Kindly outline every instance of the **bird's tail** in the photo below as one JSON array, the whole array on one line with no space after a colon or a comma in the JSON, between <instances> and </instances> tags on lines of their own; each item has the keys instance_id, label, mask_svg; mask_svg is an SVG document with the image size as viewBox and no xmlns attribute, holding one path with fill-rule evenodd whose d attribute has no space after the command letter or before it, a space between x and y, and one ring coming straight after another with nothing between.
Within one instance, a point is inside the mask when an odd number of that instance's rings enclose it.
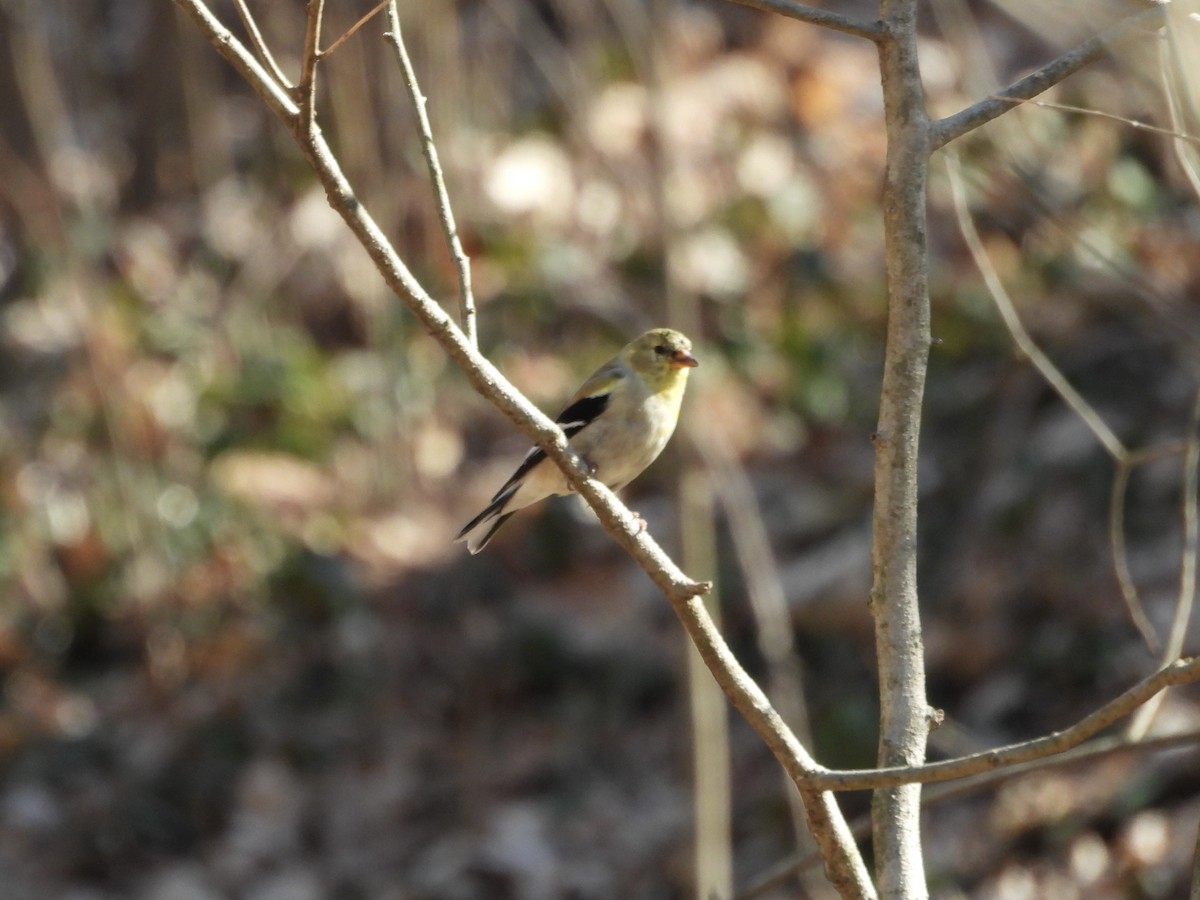
<instances>
[{"instance_id":1,"label":"bird's tail","mask_svg":"<svg viewBox=\"0 0 1200 900\"><path fill-rule=\"evenodd\" d=\"M476 554L484 548L496 532L513 513L503 511L515 492L518 485L512 485L503 490L495 496L486 508L464 526L456 536L455 541L466 541L470 554Z\"/></svg>"}]
</instances>

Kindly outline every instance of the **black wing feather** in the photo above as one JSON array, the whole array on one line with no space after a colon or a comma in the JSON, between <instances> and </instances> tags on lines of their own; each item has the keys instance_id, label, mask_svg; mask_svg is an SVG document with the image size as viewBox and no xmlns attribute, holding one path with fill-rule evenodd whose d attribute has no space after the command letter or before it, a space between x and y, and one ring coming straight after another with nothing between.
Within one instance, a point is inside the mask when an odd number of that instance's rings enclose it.
<instances>
[{"instance_id":1,"label":"black wing feather","mask_svg":"<svg viewBox=\"0 0 1200 900\"><path fill-rule=\"evenodd\" d=\"M560 425L568 439L575 436L607 409L611 399L610 392L598 395L584 397L571 404L556 417L556 424ZM513 474L497 492L493 502L498 499L546 457L545 451L538 447L533 447Z\"/></svg>"},{"instance_id":2,"label":"black wing feather","mask_svg":"<svg viewBox=\"0 0 1200 900\"><path fill-rule=\"evenodd\" d=\"M516 491L522 478L547 457L545 451L536 446L531 449L513 474L496 493L486 508L462 528L456 539L461 539L469 532L490 518L495 518L495 522L478 543L475 552L482 549L496 531L513 513L505 512L506 505ZM574 437L606 410L611 402L611 391L601 394L582 397L569 405L556 417L556 423L560 425L568 439Z\"/></svg>"},{"instance_id":3,"label":"black wing feather","mask_svg":"<svg viewBox=\"0 0 1200 900\"><path fill-rule=\"evenodd\" d=\"M611 398L611 392L598 395L584 397L571 404L558 415L556 423L561 425L566 436L571 438L593 421L606 410L609 405Z\"/></svg>"}]
</instances>

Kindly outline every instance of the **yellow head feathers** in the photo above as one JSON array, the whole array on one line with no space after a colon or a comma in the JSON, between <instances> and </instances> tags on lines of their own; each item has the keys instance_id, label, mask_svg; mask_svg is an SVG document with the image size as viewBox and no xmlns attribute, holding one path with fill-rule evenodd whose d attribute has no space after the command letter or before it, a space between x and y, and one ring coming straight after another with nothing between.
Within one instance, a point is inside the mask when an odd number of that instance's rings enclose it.
<instances>
[{"instance_id":1,"label":"yellow head feathers","mask_svg":"<svg viewBox=\"0 0 1200 900\"><path fill-rule=\"evenodd\" d=\"M627 345L620 353L620 357L645 380L652 390L656 391L685 381L688 369L700 365L692 354L692 342L680 332L665 327L648 331Z\"/></svg>"}]
</instances>

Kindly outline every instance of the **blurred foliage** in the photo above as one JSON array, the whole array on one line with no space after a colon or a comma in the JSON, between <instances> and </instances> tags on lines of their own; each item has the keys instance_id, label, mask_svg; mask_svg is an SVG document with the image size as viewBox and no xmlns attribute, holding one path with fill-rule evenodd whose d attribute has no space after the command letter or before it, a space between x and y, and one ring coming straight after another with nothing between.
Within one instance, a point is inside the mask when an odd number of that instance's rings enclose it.
<instances>
[{"instance_id":1,"label":"blurred foliage","mask_svg":"<svg viewBox=\"0 0 1200 900\"><path fill-rule=\"evenodd\" d=\"M387 291L276 122L168 2L62 0L0 7L0 164L0 790L0 856L10 897L238 897L667 897L688 893L689 795L680 634L650 585L567 500L518 517L486 555L468 560L449 539L519 458L524 441L478 397ZM874 757L873 651L867 608L871 451L884 333L880 95L873 47L729 4L463 1L401 5L474 276L483 349L516 384L550 411L626 336L667 317L666 280L691 309L702 360L676 447L629 492L657 536L673 546L669 469L694 460L699 429L747 468L771 539L806 671L816 752L829 765L866 766ZM1154 667L1121 608L1105 534L1111 462L1015 352L954 227L942 166L934 160L930 225L935 334L923 442L922 582L932 697L952 723L934 736L936 754L978 749L1060 728ZM1027 106L958 143L983 241L1032 334L1131 447L1162 446L1184 438L1195 385L1200 216L1166 139L1099 116ZM930 876L939 896L1173 897L1183 891L1200 805L1190 757L1119 758L1028 777L929 813ZM322 64L321 121L363 200L421 281L453 311L456 287L400 79L374 21ZM1171 455L1134 472L1127 519L1131 566L1160 630L1170 618L1178 575L1179 458ZM788 853L793 841L777 772L754 736L735 729L736 851L741 881ZM1055 101L1166 124L1151 62L1131 51L1057 88ZM1068 36L1021 7L966 3L1002 83L1045 60ZM963 35L935 28L951 5L936 3L922 52L931 105L946 113L991 90ZM757 675L754 626L722 516L728 634ZM250 3L286 71L295 71L303 32L299 5ZM1196 724L1195 692L1172 693L1163 718ZM370 4L329 5L327 34L344 32ZM1072 17L1098 31L1113 10L1091 3Z\"/></svg>"}]
</instances>

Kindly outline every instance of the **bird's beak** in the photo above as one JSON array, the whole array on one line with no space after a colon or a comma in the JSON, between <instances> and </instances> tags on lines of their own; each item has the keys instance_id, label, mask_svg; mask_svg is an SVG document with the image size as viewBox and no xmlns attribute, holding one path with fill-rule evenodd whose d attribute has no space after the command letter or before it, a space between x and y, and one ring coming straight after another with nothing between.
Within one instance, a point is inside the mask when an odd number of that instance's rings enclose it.
<instances>
[{"instance_id":1,"label":"bird's beak","mask_svg":"<svg viewBox=\"0 0 1200 900\"><path fill-rule=\"evenodd\" d=\"M670 358L672 365L678 368L691 368L699 366L699 362L690 354L683 351L677 351L671 354Z\"/></svg>"}]
</instances>

